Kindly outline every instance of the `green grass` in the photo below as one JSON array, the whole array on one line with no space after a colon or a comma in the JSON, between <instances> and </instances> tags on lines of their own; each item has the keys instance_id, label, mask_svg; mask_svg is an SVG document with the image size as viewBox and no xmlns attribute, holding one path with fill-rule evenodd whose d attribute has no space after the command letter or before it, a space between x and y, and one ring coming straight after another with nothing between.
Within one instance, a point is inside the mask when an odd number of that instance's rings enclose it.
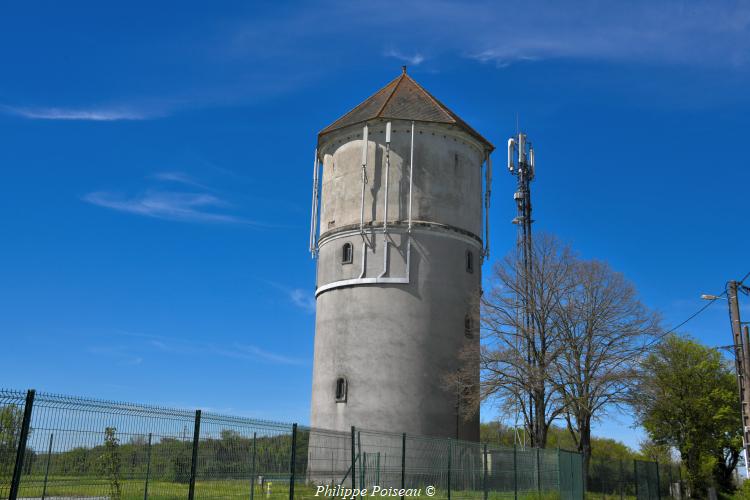
<instances>
[{"instance_id":1,"label":"green grass","mask_svg":"<svg viewBox=\"0 0 750 500\"><path fill-rule=\"evenodd\" d=\"M46 497L111 497L109 480L98 477L49 476L47 483ZM195 487L195 499L207 498L250 499L250 483L247 479L239 480L226 479L222 480L197 480ZM148 483L148 500L185 500L188 496L189 484L155 480ZM254 500L289 500L289 488L288 481L270 479L263 488L256 484L254 494ZM559 492L544 492L540 495L536 492L519 492L517 496L512 492L503 492L489 491L487 500L560 500ZM121 500L144 500L144 479L124 479L119 481L121 493ZM44 485L44 478L24 476L18 498L41 498ZM295 499L338 500L334 497L315 496L316 485L296 483L295 488ZM451 500L483 500L483 491L477 490L452 491ZM447 491L438 489L433 497L426 495L423 487L421 496L406 498L417 500L447 500ZM399 497L374 497L394 500ZM601 496L587 496L587 498L601 498Z\"/></svg>"}]
</instances>

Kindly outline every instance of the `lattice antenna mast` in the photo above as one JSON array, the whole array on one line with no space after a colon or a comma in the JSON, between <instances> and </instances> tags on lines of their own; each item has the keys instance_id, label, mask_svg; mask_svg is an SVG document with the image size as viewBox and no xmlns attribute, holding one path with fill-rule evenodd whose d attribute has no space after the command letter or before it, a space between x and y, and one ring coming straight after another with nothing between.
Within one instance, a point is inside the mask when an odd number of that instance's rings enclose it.
<instances>
[{"instance_id":1,"label":"lattice antenna mast","mask_svg":"<svg viewBox=\"0 0 750 500\"><path fill-rule=\"evenodd\" d=\"M518 338L527 337L527 361L529 369L537 376L535 368L535 361L531 355L535 340L531 313L532 271L532 212L530 184L535 174L535 163L534 150L531 143L523 132L519 132L517 136L508 140L508 169L517 179L517 189L513 196L517 207L517 215L511 222L517 226L517 244L522 268L517 270L519 296L518 299L520 318L519 324L523 325L524 331ZM533 431L536 427L534 396L532 391L528 391L528 414L531 445L537 445Z\"/></svg>"}]
</instances>

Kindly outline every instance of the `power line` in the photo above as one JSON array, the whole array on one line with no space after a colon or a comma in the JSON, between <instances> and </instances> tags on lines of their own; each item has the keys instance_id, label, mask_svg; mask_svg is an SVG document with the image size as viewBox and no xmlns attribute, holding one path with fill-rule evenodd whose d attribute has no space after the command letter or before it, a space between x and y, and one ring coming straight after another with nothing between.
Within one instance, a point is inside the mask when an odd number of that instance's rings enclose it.
<instances>
[{"instance_id":1,"label":"power line","mask_svg":"<svg viewBox=\"0 0 750 500\"><path fill-rule=\"evenodd\" d=\"M686 319L663 334L659 336L660 338L674 332L681 327L696 317L713 304L717 300L722 296L726 295L726 291L725 291L718 295L713 298L707 303Z\"/></svg>"},{"instance_id":2,"label":"power line","mask_svg":"<svg viewBox=\"0 0 750 500\"><path fill-rule=\"evenodd\" d=\"M658 336L658 339L660 339L667 335L674 332L696 317L704 311L709 307L717 300L727 294L726 288L725 291L720 294L715 296L707 303L686 319L666 332ZM740 285L750 276L750 271L737 283Z\"/></svg>"}]
</instances>

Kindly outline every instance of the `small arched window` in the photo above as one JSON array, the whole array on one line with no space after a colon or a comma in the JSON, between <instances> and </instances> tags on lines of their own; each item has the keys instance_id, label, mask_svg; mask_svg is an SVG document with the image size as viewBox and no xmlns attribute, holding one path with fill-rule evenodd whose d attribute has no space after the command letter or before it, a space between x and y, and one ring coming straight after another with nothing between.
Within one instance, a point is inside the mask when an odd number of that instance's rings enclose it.
<instances>
[{"instance_id":1,"label":"small arched window","mask_svg":"<svg viewBox=\"0 0 750 500\"><path fill-rule=\"evenodd\" d=\"M475 272L474 271L474 255L472 251L467 249L466 254L466 272L471 273Z\"/></svg>"},{"instance_id":2,"label":"small arched window","mask_svg":"<svg viewBox=\"0 0 750 500\"><path fill-rule=\"evenodd\" d=\"M466 338L471 339L474 337L474 322L471 316L467 313L464 320L464 333Z\"/></svg>"},{"instance_id":3,"label":"small arched window","mask_svg":"<svg viewBox=\"0 0 750 500\"><path fill-rule=\"evenodd\" d=\"M346 402L347 398L347 382L344 377L340 377L336 379L335 394L335 398L336 402Z\"/></svg>"},{"instance_id":4,"label":"small arched window","mask_svg":"<svg viewBox=\"0 0 750 500\"><path fill-rule=\"evenodd\" d=\"M351 243L348 242L343 245L342 250L342 261L341 259L342 264L351 264L353 259L353 247Z\"/></svg>"}]
</instances>

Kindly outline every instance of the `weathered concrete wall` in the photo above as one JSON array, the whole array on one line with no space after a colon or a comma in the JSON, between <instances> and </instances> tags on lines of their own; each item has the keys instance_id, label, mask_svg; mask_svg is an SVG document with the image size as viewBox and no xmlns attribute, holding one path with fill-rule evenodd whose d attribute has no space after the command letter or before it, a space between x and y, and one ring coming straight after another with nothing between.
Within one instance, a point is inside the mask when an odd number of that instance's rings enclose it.
<instances>
[{"instance_id":1,"label":"weathered concrete wall","mask_svg":"<svg viewBox=\"0 0 750 500\"><path fill-rule=\"evenodd\" d=\"M450 126L418 124L415 133L413 219L418 222L409 235L405 223L408 213L408 170L411 135L408 122L393 122L388 204L389 234L383 235L382 227L385 174L385 124L371 124L365 204L366 235L359 234L361 183L361 126L339 132L320 148L324 155L317 288L342 280L362 277L405 277L410 244L409 284L360 284L327 290L317 295L317 307L311 421L313 427L347 430L353 425L364 428L477 440L479 416L467 421L457 415L458 395L445 387L445 377L462 366L460 353L468 344L479 344L478 331L469 339L465 334L465 316L470 313L478 326L476 306L481 284L482 174L483 150L470 136ZM335 402L335 383L339 376L347 378L347 402ZM353 244L352 264L341 263L341 252L345 242ZM474 272L466 270L466 252L473 252ZM385 241L390 242L386 268L384 264Z\"/></svg>"},{"instance_id":2,"label":"weathered concrete wall","mask_svg":"<svg viewBox=\"0 0 750 500\"><path fill-rule=\"evenodd\" d=\"M415 128L412 220L429 221L454 226L481 237L482 225L482 177L481 166L484 159L484 152L480 144L459 129L447 125L418 123ZM336 132L320 149L324 157L321 196L321 239L330 231L360 222L361 184L362 126L355 126ZM411 122L393 121L390 160L388 214L389 221L406 221L408 214L410 134ZM369 125L367 183L365 193L365 224L382 222L384 210L385 168L385 123L377 122Z\"/></svg>"}]
</instances>

